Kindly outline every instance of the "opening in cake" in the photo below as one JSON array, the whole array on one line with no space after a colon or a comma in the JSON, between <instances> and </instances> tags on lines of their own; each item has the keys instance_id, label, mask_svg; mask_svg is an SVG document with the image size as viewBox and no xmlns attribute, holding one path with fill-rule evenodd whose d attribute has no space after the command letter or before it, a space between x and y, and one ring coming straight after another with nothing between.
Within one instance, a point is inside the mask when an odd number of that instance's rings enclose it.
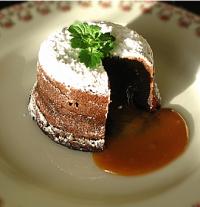
<instances>
[{"instance_id":1,"label":"opening in cake","mask_svg":"<svg viewBox=\"0 0 200 207\"><path fill-rule=\"evenodd\" d=\"M148 100L149 96L150 88L150 75L142 63L136 60L123 59L118 57L111 57L103 59L103 65L108 75L111 91L111 101L112 99L111 105L114 106L119 106L134 105L139 108L147 110L149 110Z\"/></svg>"}]
</instances>

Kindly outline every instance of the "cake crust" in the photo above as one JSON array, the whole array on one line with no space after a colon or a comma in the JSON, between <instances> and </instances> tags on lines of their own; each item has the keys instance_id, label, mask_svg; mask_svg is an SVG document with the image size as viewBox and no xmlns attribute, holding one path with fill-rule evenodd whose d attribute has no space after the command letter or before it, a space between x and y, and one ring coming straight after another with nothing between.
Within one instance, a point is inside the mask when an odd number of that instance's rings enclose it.
<instances>
[{"instance_id":1,"label":"cake crust","mask_svg":"<svg viewBox=\"0 0 200 207\"><path fill-rule=\"evenodd\" d=\"M91 117L91 113L95 121L99 123L103 123L104 125L105 114L107 113L108 105L110 101L108 96L104 95L99 95L90 91L83 91L69 86L67 87L63 84L55 80L48 76L43 67L38 63L37 68L37 82L36 89L39 93L51 102L55 102L56 107L60 109L59 110L58 112L63 113L67 113L69 112L74 113L77 115L83 115Z\"/></svg>"},{"instance_id":2,"label":"cake crust","mask_svg":"<svg viewBox=\"0 0 200 207\"><path fill-rule=\"evenodd\" d=\"M37 95L35 94L34 93L35 86L34 86L31 94L30 97L28 108L29 111L33 120L35 120L40 129L49 137L55 142L59 144L63 145L69 148L77 150L91 152L98 151L102 151L104 147L105 140L104 138L94 139L88 139L82 136L78 137L76 136L72 133L67 132L56 127L51 125L46 119L38 107L35 100Z\"/></svg>"}]
</instances>

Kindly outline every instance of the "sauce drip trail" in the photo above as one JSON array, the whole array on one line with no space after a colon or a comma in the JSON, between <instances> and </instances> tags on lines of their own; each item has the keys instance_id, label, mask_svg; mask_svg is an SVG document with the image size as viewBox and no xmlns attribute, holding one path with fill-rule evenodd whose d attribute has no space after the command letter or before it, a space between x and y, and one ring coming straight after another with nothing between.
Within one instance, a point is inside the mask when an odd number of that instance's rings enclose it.
<instances>
[{"instance_id":1,"label":"sauce drip trail","mask_svg":"<svg viewBox=\"0 0 200 207\"><path fill-rule=\"evenodd\" d=\"M171 162L184 152L188 142L188 130L185 121L178 112L168 108L164 108L154 113L144 112L128 107L120 110L116 108L112 113L107 136L107 145L104 152L94 153L93 156L95 163L106 172L128 176L144 174L160 168Z\"/></svg>"}]
</instances>

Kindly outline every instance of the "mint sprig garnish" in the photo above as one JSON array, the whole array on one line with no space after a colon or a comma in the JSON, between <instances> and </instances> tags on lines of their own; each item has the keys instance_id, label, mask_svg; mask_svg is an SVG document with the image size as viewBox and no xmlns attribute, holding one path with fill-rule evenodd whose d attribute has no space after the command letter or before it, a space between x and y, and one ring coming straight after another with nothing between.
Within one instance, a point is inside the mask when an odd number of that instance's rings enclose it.
<instances>
[{"instance_id":1,"label":"mint sprig garnish","mask_svg":"<svg viewBox=\"0 0 200 207\"><path fill-rule=\"evenodd\" d=\"M101 63L102 59L110 55L111 50L114 48L115 42L115 37L113 36L109 33L102 33L100 27L96 25L90 25L87 23L75 22L77 23L72 24L68 29L72 38L71 39L71 47L74 48L80 48L79 57L80 62L85 64L88 67L92 69L96 67Z\"/></svg>"}]
</instances>

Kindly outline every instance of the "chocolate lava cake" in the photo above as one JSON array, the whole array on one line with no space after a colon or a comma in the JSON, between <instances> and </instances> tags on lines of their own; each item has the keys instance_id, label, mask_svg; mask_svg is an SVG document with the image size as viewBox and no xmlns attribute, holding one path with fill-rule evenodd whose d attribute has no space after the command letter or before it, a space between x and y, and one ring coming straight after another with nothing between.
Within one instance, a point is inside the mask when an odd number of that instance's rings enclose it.
<instances>
[{"instance_id":1,"label":"chocolate lava cake","mask_svg":"<svg viewBox=\"0 0 200 207\"><path fill-rule=\"evenodd\" d=\"M85 151L100 151L104 149L105 139L106 123L108 116L109 106L116 107L132 104L142 109L149 111L154 111L159 107L160 103L158 90L154 80L154 75L153 56L151 48L145 39L134 31L120 25L108 22L92 22L91 24L99 26L102 33L111 33L115 38L115 46L108 57L103 58L101 63L93 70L89 68L79 60L77 49L72 48L70 42L71 37L67 27L55 33L42 43L39 52L37 67L37 79L32 91L28 108L31 115L41 129L54 141L70 148Z\"/></svg>"}]
</instances>

